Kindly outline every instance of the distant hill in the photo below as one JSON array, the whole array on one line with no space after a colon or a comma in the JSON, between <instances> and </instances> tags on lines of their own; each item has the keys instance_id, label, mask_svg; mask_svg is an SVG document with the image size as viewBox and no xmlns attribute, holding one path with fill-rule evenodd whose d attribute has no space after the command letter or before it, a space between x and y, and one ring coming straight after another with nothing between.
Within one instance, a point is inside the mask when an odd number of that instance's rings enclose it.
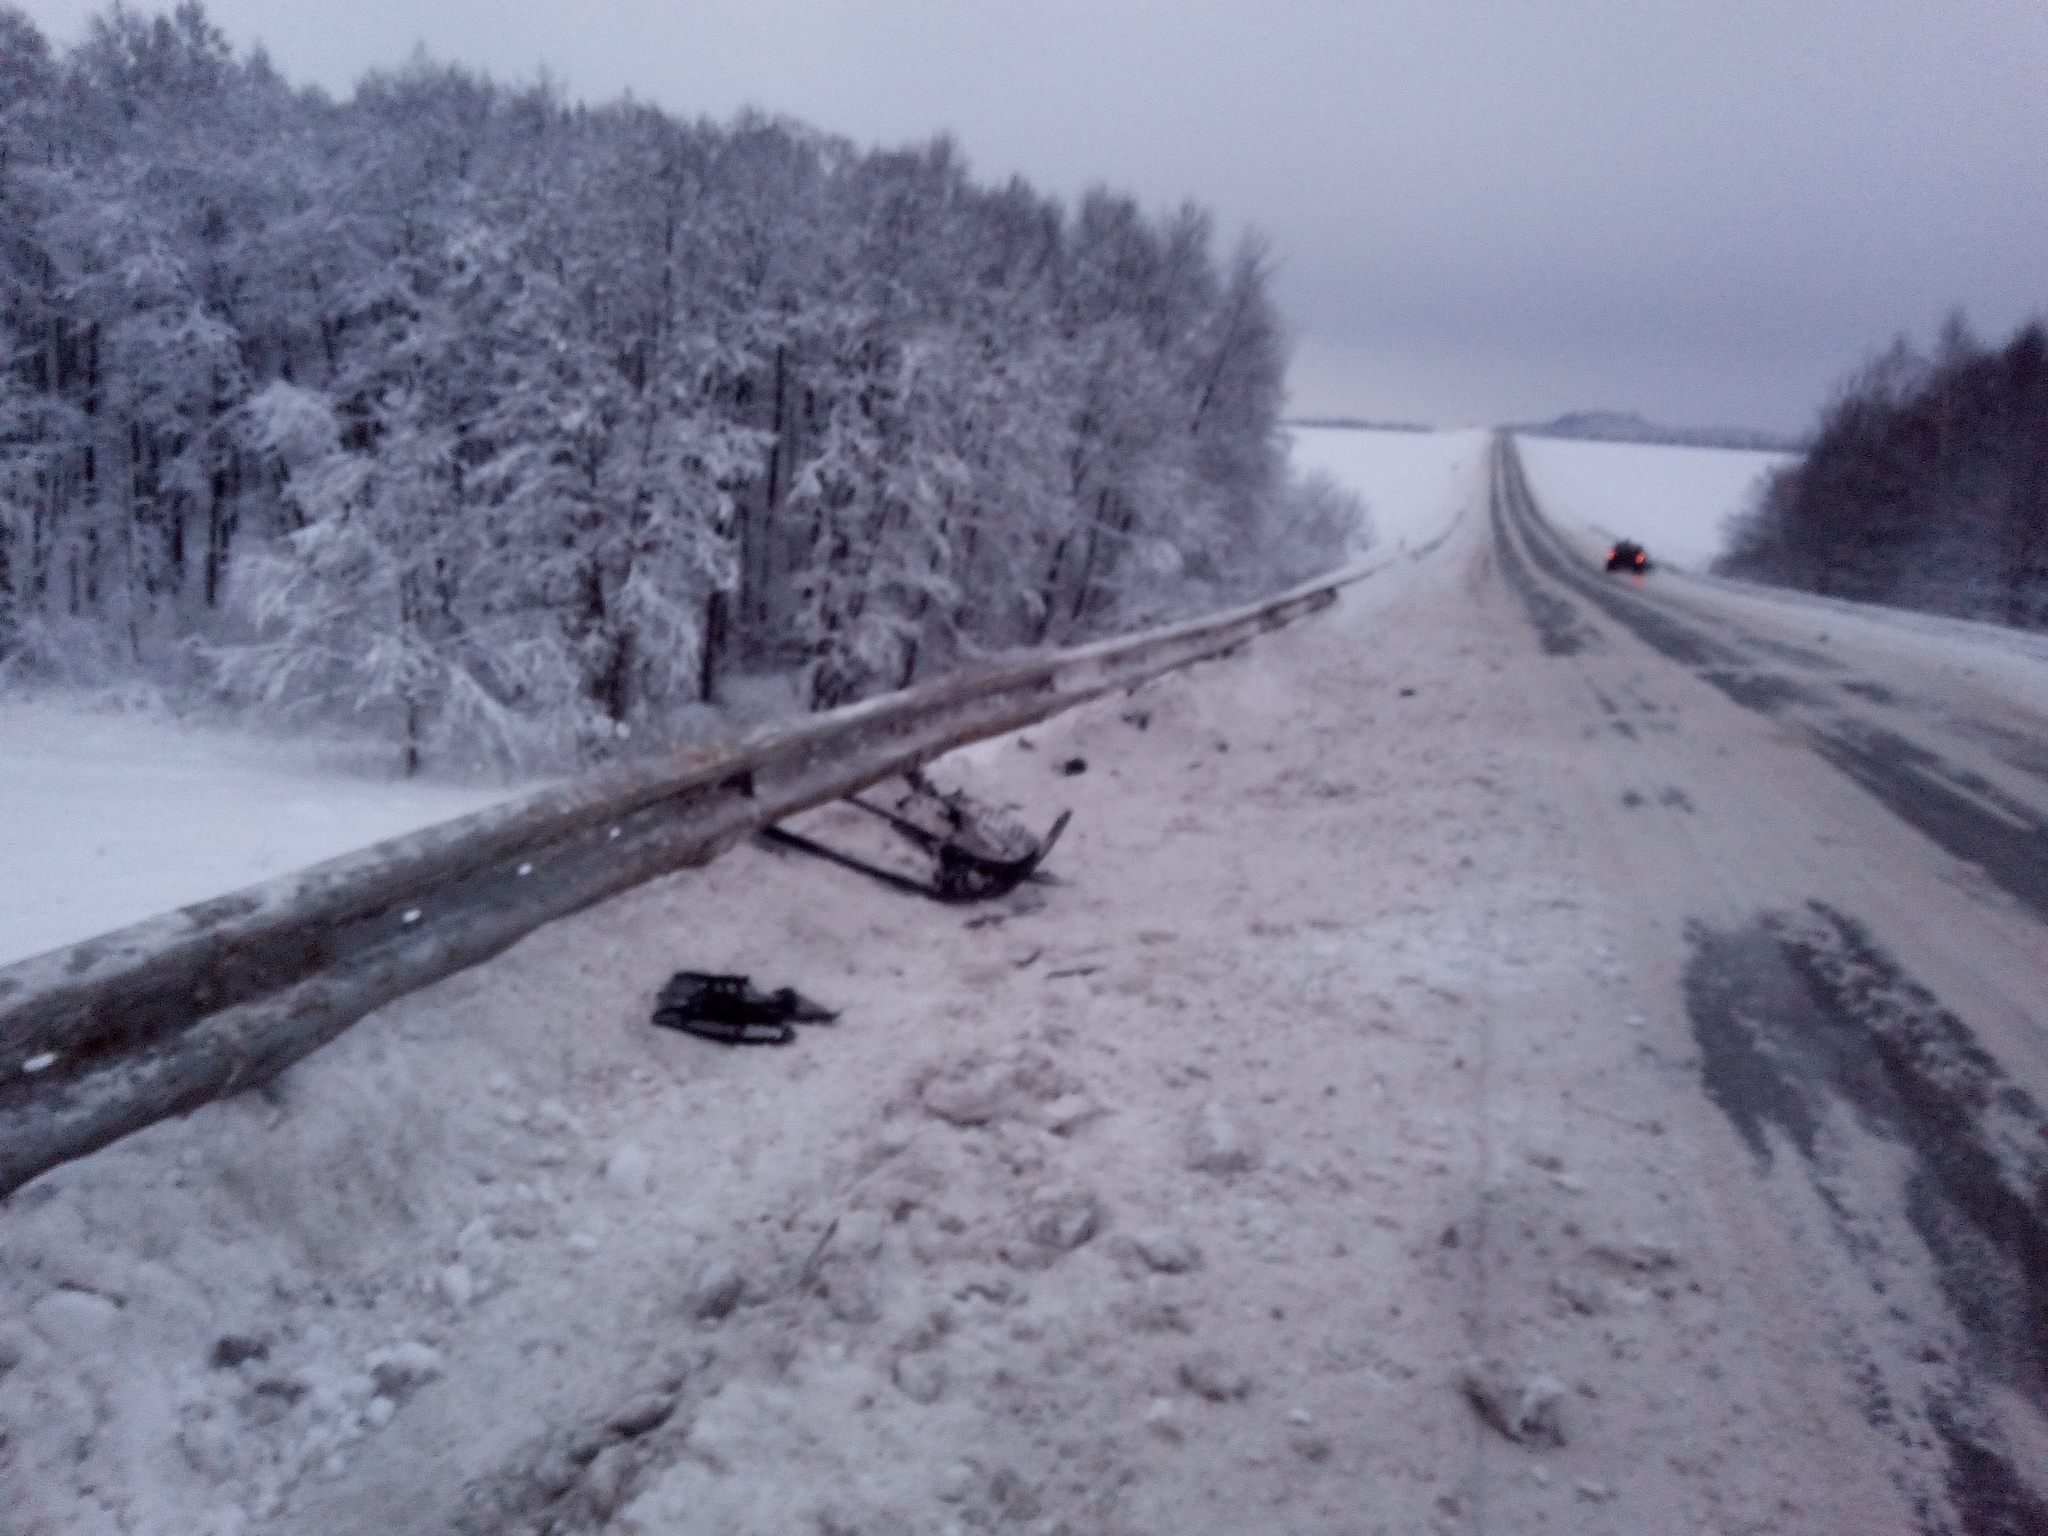
<instances>
[{"instance_id":1,"label":"distant hill","mask_svg":"<svg viewBox=\"0 0 2048 1536\"><path fill-rule=\"evenodd\" d=\"M1803 451L1805 444L1795 439L1776 434L1741 428L1676 428L1653 423L1633 413L1601 410L1567 413L1547 423L1518 426L1511 430L1533 436L1583 440L1792 452Z\"/></svg>"},{"instance_id":2,"label":"distant hill","mask_svg":"<svg viewBox=\"0 0 2048 1536\"><path fill-rule=\"evenodd\" d=\"M1280 424L1285 427L1322 428L1427 433L1437 430L1431 425L1407 422L1377 421L1346 417L1288 418Z\"/></svg>"}]
</instances>

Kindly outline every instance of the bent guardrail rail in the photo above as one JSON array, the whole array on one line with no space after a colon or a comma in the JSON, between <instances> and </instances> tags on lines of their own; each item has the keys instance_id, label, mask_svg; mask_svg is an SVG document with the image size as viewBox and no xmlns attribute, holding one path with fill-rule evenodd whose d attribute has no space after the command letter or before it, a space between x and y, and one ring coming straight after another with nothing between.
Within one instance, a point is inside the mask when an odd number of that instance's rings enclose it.
<instances>
[{"instance_id":1,"label":"bent guardrail rail","mask_svg":"<svg viewBox=\"0 0 2048 1536\"><path fill-rule=\"evenodd\" d=\"M953 747L1031 724L1103 694L1220 653L1335 602L1338 589L1384 568L1387 560L1310 581L1274 598L1180 624L1055 652L1018 655L708 748L597 775L411 834L0 969L0 1199L39 1174L163 1119L261 1084L387 1002L494 956L537 928L662 874L703 863L755 830L929 761Z\"/></svg>"}]
</instances>

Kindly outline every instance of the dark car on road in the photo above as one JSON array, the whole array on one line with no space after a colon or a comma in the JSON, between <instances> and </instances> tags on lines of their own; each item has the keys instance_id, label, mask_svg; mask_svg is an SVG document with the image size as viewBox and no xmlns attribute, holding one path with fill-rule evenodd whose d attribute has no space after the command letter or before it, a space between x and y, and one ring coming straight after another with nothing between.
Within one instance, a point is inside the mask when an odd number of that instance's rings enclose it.
<instances>
[{"instance_id":1,"label":"dark car on road","mask_svg":"<svg viewBox=\"0 0 2048 1536\"><path fill-rule=\"evenodd\" d=\"M1643 547L1631 541L1623 540L1616 543L1609 551L1605 569L1610 572L1621 571L1636 573L1646 572L1650 567L1650 562Z\"/></svg>"}]
</instances>

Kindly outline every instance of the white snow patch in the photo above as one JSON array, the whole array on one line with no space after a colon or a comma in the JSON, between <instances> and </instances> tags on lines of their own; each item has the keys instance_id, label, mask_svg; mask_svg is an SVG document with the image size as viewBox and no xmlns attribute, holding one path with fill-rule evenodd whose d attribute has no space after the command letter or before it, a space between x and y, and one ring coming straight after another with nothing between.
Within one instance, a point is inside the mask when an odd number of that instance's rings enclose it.
<instances>
[{"instance_id":1,"label":"white snow patch","mask_svg":"<svg viewBox=\"0 0 2048 1536\"><path fill-rule=\"evenodd\" d=\"M1484 473L1489 434L1483 431L1417 432L1301 427L1290 429L1292 463L1299 473L1323 472L1364 499L1370 514L1374 546L1389 553L1416 549L1442 534L1471 496Z\"/></svg>"},{"instance_id":2,"label":"white snow patch","mask_svg":"<svg viewBox=\"0 0 2048 1536\"><path fill-rule=\"evenodd\" d=\"M1476 504L1438 557L1394 560L1323 618L936 765L1036 827L1075 806L1048 883L971 916L749 845L544 929L486 966L391 1004L256 1094L212 1104L38 1180L0 1218L0 1502L25 1530L376 1531L450 1526L469 1489L529 1500L489 1527L666 1532L1353 1530L1360 1486L1389 1530L1471 1529L1457 1501L1483 1422L1460 1378L1479 1301L1490 1307L1482 1387L1520 1437L1488 1472L1556 1531L1584 1527L1583 1502L1614 1500L1616 1530L1700 1507L1760 1529L1796 1499L1811 1529L1899 1529L1891 1504L1848 1519L1829 1433L1862 1434L1847 1398L1823 1426L1772 1299L1774 1226L1708 1227L1705 1174L1742 1151L1675 1059L1686 1021L1615 962L1694 896L1688 883L1635 883L1575 814L1577 693L1493 593L1466 580L1490 540ZM749 973L845 1010L785 1051L736 1051L648 1025L655 989L679 964ZM1611 784L1596 778L1583 800L1607 819ZM1555 1487L1519 1471L1542 1448ZM1565 1200L1554 1177L1600 1192Z\"/></svg>"},{"instance_id":3,"label":"white snow patch","mask_svg":"<svg viewBox=\"0 0 2048 1536\"><path fill-rule=\"evenodd\" d=\"M627 1142L615 1149L606 1160L604 1171L608 1181L618 1192L628 1195L641 1195L648 1192L652 1183L653 1166L650 1153L638 1143Z\"/></svg>"},{"instance_id":4,"label":"white snow patch","mask_svg":"<svg viewBox=\"0 0 2048 1536\"><path fill-rule=\"evenodd\" d=\"M306 761L311 751L267 739L179 722L156 714L110 713L62 696L0 701L0 964L10 963L482 808L532 786L409 781L344 773Z\"/></svg>"}]
</instances>

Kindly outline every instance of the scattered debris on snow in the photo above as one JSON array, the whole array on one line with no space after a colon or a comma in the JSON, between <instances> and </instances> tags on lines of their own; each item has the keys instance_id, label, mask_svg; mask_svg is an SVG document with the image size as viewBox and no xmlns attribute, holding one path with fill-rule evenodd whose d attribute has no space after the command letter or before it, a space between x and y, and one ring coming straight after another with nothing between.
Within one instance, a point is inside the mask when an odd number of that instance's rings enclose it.
<instances>
[{"instance_id":1,"label":"scattered debris on snow","mask_svg":"<svg viewBox=\"0 0 2048 1536\"><path fill-rule=\"evenodd\" d=\"M749 976L686 972L675 974L658 995L653 1024L728 1044L788 1044L795 1038L795 1023L831 1023L839 1015L788 987L767 994L753 987Z\"/></svg>"}]
</instances>

